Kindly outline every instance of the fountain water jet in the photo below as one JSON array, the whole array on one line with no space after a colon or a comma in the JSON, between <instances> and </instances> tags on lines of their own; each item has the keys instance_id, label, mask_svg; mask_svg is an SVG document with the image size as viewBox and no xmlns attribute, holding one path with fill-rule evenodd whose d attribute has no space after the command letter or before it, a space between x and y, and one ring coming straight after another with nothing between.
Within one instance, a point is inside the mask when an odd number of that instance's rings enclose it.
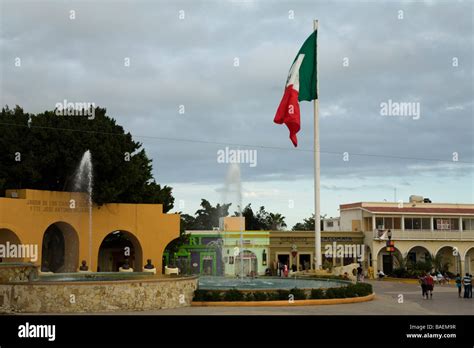
<instances>
[{"instance_id":1,"label":"fountain water jet","mask_svg":"<svg viewBox=\"0 0 474 348\"><path fill-rule=\"evenodd\" d=\"M224 202L236 203L238 216L242 218L242 192L241 177L240 166L236 163L232 163L229 168L226 178L223 201ZM244 275L244 264L243 259L244 255L243 248L243 232L245 228L242 223L242 219L241 219L240 228L240 264L241 268L240 273L240 278L243 279Z\"/></svg>"},{"instance_id":2,"label":"fountain water jet","mask_svg":"<svg viewBox=\"0 0 474 348\"><path fill-rule=\"evenodd\" d=\"M93 179L93 171L90 150L86 150L83 155L75 175L74 184L74 191L81 191L86 190L88 194L88 202L89 224L89 270L91 270L92 264L92 201Z\"/></svg>"}]
</instances>

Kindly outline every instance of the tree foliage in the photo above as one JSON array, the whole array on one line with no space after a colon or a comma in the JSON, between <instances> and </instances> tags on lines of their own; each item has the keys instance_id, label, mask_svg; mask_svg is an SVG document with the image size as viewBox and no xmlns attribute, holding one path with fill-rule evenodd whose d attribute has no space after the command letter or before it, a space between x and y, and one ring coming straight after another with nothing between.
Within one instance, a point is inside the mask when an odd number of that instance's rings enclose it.
<instances>
[{"instance_id":1,"label":"tree foliage","mask_svg":"<svg viewBox=\"0 0 474 348\"><path fill-rule=\"evenodd\" d=\"M201 199L201 209L198 209L195 214L196 216L195 221L194 219L193 229L202 230L210 230L215 227L219 227L219 219L229 215L229 208L231 205L231 203L217 204L214 208L210 202L205 199Z\"/></svg>"},{"instance_id":2,"label":"tree foliage","mask_svg":"<svg viewBox=\"0 0 474 348\"><path fill-rule=\"evenodd\" d=\"M267 212L264 206L261 206L255 214L251 207L251 204L248 204L242 211L242 216L245 217L246 230L280 230L287 226L285 222L285 217L279 213L275 213ZM239 212L235 212L234 215L237 216Z\"/></svg>"},{"instance_id":3,"label":"tree foliage","mask_svg":"<svg viewBox=\"0 0 474 348\"><path fill-rule=\"evenodd\" d=\"M292 228L293 231L314 231L315 229L315 214L312 214L311 217L307 218L304 219L303 222L299 222L295 224ZM321 230L323 230L323 219L327 216L325 215L321 215L320 218Z\"/></svg>"},{"instance_id":4,"label":"tree foliage","mask_svg":"<svg viewBox=\"0 0 474 348\"><path fill-rule=\"evenodd\" d=\"M141 143L134 141L131 134L125 132L122 126L118 125L114 119L106 115L106 108L95 108L95 118L72 116L57 116L54 111L45 111L36 115L25 113L20 106L10 109L6 106L2 110L0 117L0 174L0 194L4 194L6 188L25 188L60 191L72 190L74 176L83 154L87 149L91 152L94 171L93 199L96 204L111 203L162 203L164 213L172 209L174 201L171 187L158 185L152 176L152 162L146 154Z\"/></svg>"}]
</instances>

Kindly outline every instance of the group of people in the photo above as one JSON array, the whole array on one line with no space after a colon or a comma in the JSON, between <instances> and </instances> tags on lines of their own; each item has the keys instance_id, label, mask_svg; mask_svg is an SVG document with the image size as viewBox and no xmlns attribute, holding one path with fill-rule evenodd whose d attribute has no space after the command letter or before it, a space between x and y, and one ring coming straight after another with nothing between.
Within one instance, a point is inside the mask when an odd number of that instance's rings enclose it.
<instances>
[{"instance_id":1,"label":"group of people","mask_svg":"<svg viewBox=\"0 0 474 348\"><path fill-rule=\"evenodd\" d=\"M422 290L422 297L428 299L432 299L434 287L434 282L435 282L433 277L430 273L426 273L426 275L419 278L419 280Z\"/></svg>"},{"instance_id":2,"label":"group of people","mask_svg":"<svg viewBox=\"0 0 474 348\"><path fill-rule=\"evenodd\" d=\"M280 277L288 277L289 272L289 268L287 264L286 263L282 263L278 261L277 264L277 275Z\"/></svg>"},{"instance_id":3,"label":"group of people","mask_svg":"<svg viewBox=\"0 0 474 348\"><path fill-rule=\"evenodd\" d=\"M432 274L426 273L426 275L419 278L419 280L422 290L422 297L425 299L432 299L435 281L435 279L438 279L438 282L443 283L439 281L439 275ZM463 278L458 272L455 278L455 283L458 290L458 295L461 299L462 288L464 287L464 298L472 298L472 275L467 272ZM443 277L448 283L449 285L449 277Z\"/></svg>"},{"instance_id":4,"label":"group of people","mask_svg":"<svg viewBox=\"0 0 474 348\"><path fill-rule=\"evenodd\" d=\"M466 273L464 277L463 277L458 273L456 276L455 280L456 286L458 290L458 295L460 299L461 297L462 287L464 287L464 293L463 297L466 298L472 298L472 274Z\"/></svg>"}]
</instances>

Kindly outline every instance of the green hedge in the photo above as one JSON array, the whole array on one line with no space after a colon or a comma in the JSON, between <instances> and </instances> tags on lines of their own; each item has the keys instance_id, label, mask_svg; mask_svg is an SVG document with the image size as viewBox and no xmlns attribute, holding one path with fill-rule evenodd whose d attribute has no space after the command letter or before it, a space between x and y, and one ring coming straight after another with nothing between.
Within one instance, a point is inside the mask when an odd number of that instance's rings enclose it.
<instances>
[{"instance_id":1,"label":"green hedge","mask_svg":"<svg viewBox=\"0 0 474 348\"><path fill-rule=\"evenodd\" d=\"M367 283L358 283L336 288L330 288L326 290L320 289L312 289L309 298L304 290L296 288L289 290L280 290L269 292L243 292L236 289L226 290L228 291L216 290L196 290L194 294L194 301L204 301L208 302L223 301L231 301L235 302L246 301L266 301L289 300L292 294L294 300L315 299L323 299L344 298L361 297L373 294L372 285Z\"/></svg>"}]
</instances>

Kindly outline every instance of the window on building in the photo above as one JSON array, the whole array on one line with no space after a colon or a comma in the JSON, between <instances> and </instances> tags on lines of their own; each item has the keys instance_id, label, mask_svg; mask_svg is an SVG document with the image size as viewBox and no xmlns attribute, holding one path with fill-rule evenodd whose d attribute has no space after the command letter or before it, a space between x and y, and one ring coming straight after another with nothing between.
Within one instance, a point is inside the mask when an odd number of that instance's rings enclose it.
<instances>
[{"instance_id":1,"label":"window on building","mask_svg":"<svg viewBox=\"0 0 474 348\"><path fill-rule=\"evenodd\" d=\"M451 230L459 230L459 219L457 218L453 218L455 219L450 219Z\"/></svg>"},{"instance_id":2,"label":"window on building","mask_svg":"<svg viewBox=\"0 0 474 348\"><path fill-rule=\"evenodd\" d=\"M462 226L463 230L474 230L474 219L462 219Z\"/></svg>"},{"instance_id":3,"label":"window on building","mask_svg":"<svg viewBox=\"0 0 474 348\"><path fill-rule=\"evenodd\" d=\"M434 229L437 230L451 230L451 219L445 218L437 218L435 219L434 220Z\"/></svg>"},{"instance_id":4,"label":"window on building","mask_svg":"<svg viewBox=\"0 0 474 348\"><path fill-rule=\"evenodd\" d=\"M393 218L391 217L385 217L384 220L384 228L387 229L393 229Z\"/></svg>"},{"instance_id":5,"label":"window on building","mask_svg":"<svg viewBox=\"0 0 474 348\"><path fill-rule=\"evenodd\" d=\"M431 228L430 218L422 218L422 229L425 230L430 230Z\"/></svg>"},{"instance_id":6,"label":"window on building","mask_svg":"<svg viewBox=\"0 0 474 348\"><path fill-rule=\"evenodd\" d=\"M327 221L327 227L333 227L334 225L333 221Z\"/></svg>"},{"instance_id":7,"label":"window on building","mask_svg":"<svg viewBox=\"0 0 474 348\"><path fill-rule=\"evenodd\" d=\"M394 227L392 228L397 229L401 229L401 218L397 217L395 217L394 219L393 217Z\"/></svg>"},{"instance_id":8,"label":"window on building","mask_svg":"<svg viewBox=\"0 0 474 348\"><path fill-rule=\"evenodd\" d=\"M405 230L409 230L413 229L413 222L412 218L405 218L404 221L404 226Z\"/></svg>"},{"instance_id":9,"label":"window on building","mask_svg":"<svg viewBox=\"0 0 474 348\"><path fill-rule=\"evenodd\" d=\"M421 230L421 218L412 218L413 224L413 230Z\"/></svg>"},{"instance_id":10,"label":"window on building","mask_svg":"<svg viewBox=\"0 0 474 348\"><path fill-rule=\"evenodd\" d=\"M376 227L377 229L381 229L385 228L382 226L384 226L384 222L382 217L376 217Z\"/></svg>"},{"instance_id":11,"label":"window on building","mask_svg":"<svg viewBox=\"0 0 474 348\"><path fill-rule=\"evenodd\" d=\"M436 218L434 221L434 229L439 230L449 230L458 231L460 226L459 225L459 219L457 218ZM464 220L463 222L463 227L464 225Z\"/></svg>"}]
</instances>

